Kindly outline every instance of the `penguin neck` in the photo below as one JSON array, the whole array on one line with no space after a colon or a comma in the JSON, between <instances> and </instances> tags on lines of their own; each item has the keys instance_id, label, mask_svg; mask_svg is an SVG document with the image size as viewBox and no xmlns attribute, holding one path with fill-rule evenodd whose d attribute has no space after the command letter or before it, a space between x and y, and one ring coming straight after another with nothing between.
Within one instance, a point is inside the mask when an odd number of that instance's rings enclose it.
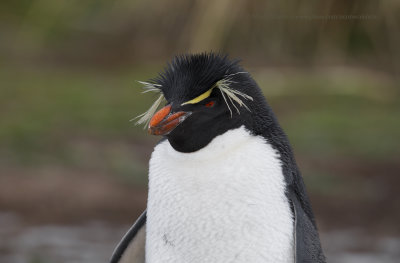
<instances>
[{"instance_id":1,"label":"penguin neck","mask_svg":"<svg viewBox=\"0 0 400 263\"><path fill-rule=\"evenodd\" d=\"M157 145L150 160L149 189L146 234L146 262L157 262L161 259L165 262L196 262L195 258L201 258L203 262L229 262L233 261L264 262L293 262L293 222L291 209L285 193L286 186L279 154L268 143L265 138L253 135L242 126L215 137L207 146L196 152L184 153L176 151L166 140Z\"/></svg>"},{"instance_id":2,"label":"penguin neck","mask_svg":"<svg viewBox=\"0 0 400 263\"><path fill-rule=\"evenodd\" d=\"M251 139L251 137L244 127L239 128L230 130L221 135L217 136L212 140L204 147L196 151L192 152L184 152L178 151L169 143L166 144L166 154L167 158L175 159L177 161L193 162L204 161L210 161L226 156L230 152L240 148L241 146L246 144L247 141Z\"/></svg>"}]
</instances>

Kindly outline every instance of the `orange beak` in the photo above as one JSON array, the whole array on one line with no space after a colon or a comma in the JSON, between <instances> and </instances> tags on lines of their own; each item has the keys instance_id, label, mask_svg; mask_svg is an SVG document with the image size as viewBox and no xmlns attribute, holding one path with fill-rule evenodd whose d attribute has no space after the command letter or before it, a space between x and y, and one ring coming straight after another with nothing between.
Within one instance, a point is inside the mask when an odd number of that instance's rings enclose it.
<instances>
[{"instance_id":1,"label":"orange beak","mask_svg":"<svg viewBox=\"0 0 400 263\"><path fill-rule=\"evenodd\" d=\"M154 115L150 121L148 131L150 134L157 135L165 135L172 131L175 128L187 118L191 113L192 112L186 112L182 111L175 113L171 114L171 105L167 105L154 114Z\"/></svg>"}]
</instances>

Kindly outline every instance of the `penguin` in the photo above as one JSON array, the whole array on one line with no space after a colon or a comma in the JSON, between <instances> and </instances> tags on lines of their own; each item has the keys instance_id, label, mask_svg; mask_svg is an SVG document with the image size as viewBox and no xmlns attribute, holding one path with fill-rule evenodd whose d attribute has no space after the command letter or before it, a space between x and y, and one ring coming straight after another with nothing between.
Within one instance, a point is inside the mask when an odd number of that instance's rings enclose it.
<instances>
[{"instance_id":1,"label":"penguin","mask_svg":"<svg viewBox=\"0 0 400 263\"><path fill-rule=\"evenodd\" d=\"M290 144L275 115L252 76L239 65L239 60L232 60L228 56L214 53L177 55L157 77L143 84L146 92L154 92L159 95L150 109L138 117L137 124L144 124L150 134L163 137L155 147L149 162L149 186L147 208L118 244L109 263L145 263L163 262L168 263L275 262L326 262L321 245L315 219L302 177L296 163Z\"/></svg>"}]
</instances>

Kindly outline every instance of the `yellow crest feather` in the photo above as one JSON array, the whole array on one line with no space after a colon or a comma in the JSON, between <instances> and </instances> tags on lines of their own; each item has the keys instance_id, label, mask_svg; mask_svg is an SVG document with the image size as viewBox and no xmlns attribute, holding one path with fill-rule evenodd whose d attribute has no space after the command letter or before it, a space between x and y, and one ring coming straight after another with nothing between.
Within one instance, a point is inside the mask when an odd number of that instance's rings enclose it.
<instances>
[{"instance_id":1,"label":"yellow crest feather","mask_svg":"<svg viewBox=\"0 0 400 263\"><path fill-rule=\"evenodd\" d=\"M195 104L209 97L214 87L212 87L212 88L208 90L202 94L195 98L186 102L182 103L181 105L191 104Z\"/></svg>"}]
</instances>

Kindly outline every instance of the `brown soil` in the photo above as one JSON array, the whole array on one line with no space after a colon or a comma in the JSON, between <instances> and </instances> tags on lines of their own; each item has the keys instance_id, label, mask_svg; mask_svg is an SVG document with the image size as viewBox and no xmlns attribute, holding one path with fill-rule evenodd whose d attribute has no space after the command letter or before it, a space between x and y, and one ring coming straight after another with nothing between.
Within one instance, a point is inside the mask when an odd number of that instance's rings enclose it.
<instances>
[{"instance_id":1,"label":"brown soil","mask_svg":"<svg viewBox=\"0 0 400 263\"><path fill-rule=\"evenodd\" d=\"M69 224L83 222L90 220L103 220L115 223L132 223L145 208L147 192L144 186L137 186L118 180L110 175L96 174L92 171L73 171L59 168L33 169L14 168L0 169L0 211L17 213L23 217L25 222L31 224L39 224L58 223ZM336 162L312 162L314 167L319 166L323 170L328 170L342 179L347 184L347 191L334 193L311 193L310 197L320 229L324 231L340 228L358 228L363 229L372 234L400 235L398 224L400 220L400 201L398 189L400 182L400 163L396 162L378 163L364 163L351 160L341 160Z\"/></svg>"},{"instance_id":2,"label":"brown soil","mask_svg":"<svg viewBox=\"0 0 400 263\"><path fill-rule=\"evenodd\" d=\"M400 228L397 226L400 221L400 194L399 190L400 180L400 162L394 161L387 161L375 162L377 161L364 162L353 160L335 160L335 162L327 162L320 164L324 169L332 172L336 176L341 177L347 185L347 191L330 195L325 195L322 193L311 194L311 199L317 219L321 227L325 230L330 230L340 228L360 228L371 234L400 235Z\"/></svg>"},{"instance_id":3,"label":"brown soil","mask_svg":"<svg viewBox=\"0 0 400 263\"><path fill-rule=\"evenodd\" d=\"M143 187L138 187L124 184L115 180L110 176L72 171L66 171L59 169L37 169L28 171L14 168L1 171L0 182L0 211L14 212L22 216L27 223L43 224L50 223L77 223L90 220L104 220L117 223L122 223L133 222L136 218L145 208L147 192Z\"/></svg>"}]
</instances>

